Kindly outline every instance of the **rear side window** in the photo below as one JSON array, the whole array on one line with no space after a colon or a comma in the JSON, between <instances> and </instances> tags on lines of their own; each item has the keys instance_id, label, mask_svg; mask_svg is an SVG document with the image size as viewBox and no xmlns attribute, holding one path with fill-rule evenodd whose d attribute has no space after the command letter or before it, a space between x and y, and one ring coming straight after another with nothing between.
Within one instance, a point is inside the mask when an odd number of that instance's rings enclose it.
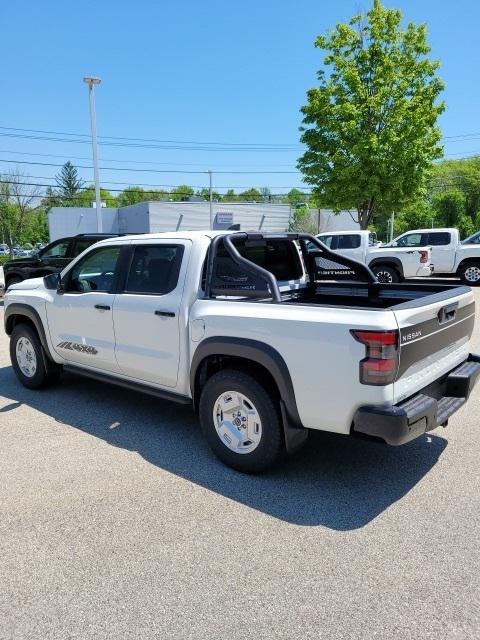
<instances>
[{"instance_id":1,"label":"rear side window","mask_svg":"<svg viewBox=\"0 0 480 640\"><path fill-rule=\"evenodd\" d=\"M296 245L290 241L268 241L234 244L241 255L257 265L269 271L280 281L296 280L302 277L303 271ZM243 269L233 261L222 243L218 248L216 259L215 278L216 282L245 285L255 278L249 273L245 273Z\"/></svg>"},{"instance_id":2,"label":"rear side window","mask_svg":"<svg viewBox=\"0 0 480 640\"><path fill-rule=\"evenodd\" d=\"M337 248L338 250L347 249L355 249L360 247L361 243L361 239L360 235L356 234L350 234L346 235L341 235L337 236L337 243L338 241Z\"/></svg>"},{"instance_id":3,"label":"rear side window","mask_svg":"<svg viewBox=\"0 0 480 640\"><path fill-rule=\"evenodd\" d=\"M447 232L439 232L435 233L428 233L428 244L434 246L442 246L450 244L451 240L451 234Z\"/></svg>"},{"instance_id":4,"label":"rear side window","mask_svg":"<svg viewBox=\"0 0 480 640\"><path fill-rule=\"evenodd\" d=\"M135 247L125 287L125 292L130 293L160 295L164 295L174 290L177 285L184 249L184 245L140 245Z\"/></svg>"}]
</instances>

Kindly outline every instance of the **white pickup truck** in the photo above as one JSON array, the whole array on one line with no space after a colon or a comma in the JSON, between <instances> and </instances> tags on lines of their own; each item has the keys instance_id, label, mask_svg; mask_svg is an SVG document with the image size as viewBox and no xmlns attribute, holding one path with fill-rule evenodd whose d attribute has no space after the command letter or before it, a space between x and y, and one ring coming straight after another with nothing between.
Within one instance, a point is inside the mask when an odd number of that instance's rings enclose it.
<instances>
[{"instance_id":1,"label":"white pickup truck","mask_svg":"<svg viewBox=\"0 0 480 640\"><path fill-rule=\"evenodd\" d=\"M351 258L360 261L369 266L380 282L389 283L399 282L406 278L417 277L428 277L433 272L430 263L430 249L425 246L413 249L406 247L393 248L377 247L376 235L367 230L363 231L349 231L325 232L320 234L316 237L332 250Z\"/></svg>"},{"instance_id":2,"label":"white pickup truck","mask_svg":"<svg viewBox=\"0 0 480 640\"><path fill-rule=\"evenodd\" d=\"M432 284L381 284L365 265L334 253L310 234L221 233L208 231L116 237L92 245L61 272L11 285L5 295L5 331L9 335L12 366L20 382L29 389L45 388L67 371L181 403L193 404L210 447L223 462L246 473L262 472L283 455L300 447L311 429L378 439L392 445L403 444L443 424L467 399L480 371L480 358L469 352L475 317L474 297L469 287Z\"/></svg>"},{"instance_id":3,"label":"white pickup truck","mask_svg":"<svg viewBox=\"0 0 480 640\"><path fill-rule=\"evenodd\" d=\"M427 246L431 247L431 258L434 274L457 274L463 282L469 285L480 285L480 246L477 233L462 242L457 228L437 228L435 229L418 229L409 231L395 238L393 242L382 247L388 247L416 249Z\"/></svg>"}]
</instances>

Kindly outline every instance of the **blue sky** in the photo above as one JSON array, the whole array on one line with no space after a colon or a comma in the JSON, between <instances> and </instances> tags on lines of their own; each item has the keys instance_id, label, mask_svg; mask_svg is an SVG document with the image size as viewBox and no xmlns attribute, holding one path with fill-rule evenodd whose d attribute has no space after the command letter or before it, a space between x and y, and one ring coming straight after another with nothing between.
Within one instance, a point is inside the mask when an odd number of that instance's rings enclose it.
<instances>
[{"instance_id":1,"label":"blue sky","mask_svg":"<svg viewBox=\"0 0 480 640\"><path fill-rule=\"evenodd\" d=\"M180 0L171 2L104 0L76 2L31 1L3 3L2 12L2 99L0 105L0 126L83 134L89 133L87 92L81 78L88 73L104 79L97 93L98 135L236 144L251 143L295 145L279 151L235 151L155 149L114 146L100 146L103 167L195 171L215 170L215 187L269 186L277 194L301 183L299 174L228 175L218 171L295 171L301 108L307 88L314 85L316 71L321 65L322 53L312 47L316 35L371 4L365 0L303 1L242 0L233 2ZM442 3L437 0L393 0L384 4L402 9L405 19L427 23L433 54L442 61L441 74L446 83L447 110L440 123L445 136L478 134L477 139L446 140L446 154L453 158L480 150L480 110L478 25L480 21L480 3L469 0ZM76 164L90 165L89 144L11 137L20 132L0 128L0 159L60 163L69 158ZM206 175L101 170L101 180L113 189L123 188L112 182L174 185L184 183L201 186L207 183ZM39 165L19 165L25 173L46 178L53 176L59 168ZM86 180L93 178L91 169L80 170ZM0 171L11 169L13 164L1 162Z\"/></svg>"}]
</instances>

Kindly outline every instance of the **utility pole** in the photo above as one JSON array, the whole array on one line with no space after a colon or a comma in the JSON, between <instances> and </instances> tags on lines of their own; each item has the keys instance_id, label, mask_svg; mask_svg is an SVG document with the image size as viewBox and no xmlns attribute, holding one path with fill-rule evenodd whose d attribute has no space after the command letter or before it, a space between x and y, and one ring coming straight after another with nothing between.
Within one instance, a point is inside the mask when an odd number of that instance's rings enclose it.
<instances>
[{"instance_id":1,"label":"utility pole","mask_svg":"<svg viewBox=\"0 0 480 640\"><path fill-rule=\"evenodd\" d=\"M97 226L97 232L102 233L102 213L100 188L98 162L97 141L96 121L95 100L94 87L102 82L99 77L88 76L83 78L83 81L89 85L89 104L91 127L92 150L94 173L96 210Z\"/></svg>"},{"instance_id":2,"label":"utility pole","mask_svg":"<svg viewBox=\"0 0 480 640\"><path fill-rule=\"evenodd\" d=\"M394 237L394 228L395 214L393 211L391 215L390 226L390 242L392 242Z\"/></svg>"},{"instance_id":3,"label":"utility pole","mask_svg":"<svg viewBox=\"0 0 480 640\"><path fill-rule=\"evenodd\" d=\"M208 169L209 179L209 210L210 226L210 230L214 229L213 228L213 202L212 181L212 171Z\"/></svg>"}]
</instances>

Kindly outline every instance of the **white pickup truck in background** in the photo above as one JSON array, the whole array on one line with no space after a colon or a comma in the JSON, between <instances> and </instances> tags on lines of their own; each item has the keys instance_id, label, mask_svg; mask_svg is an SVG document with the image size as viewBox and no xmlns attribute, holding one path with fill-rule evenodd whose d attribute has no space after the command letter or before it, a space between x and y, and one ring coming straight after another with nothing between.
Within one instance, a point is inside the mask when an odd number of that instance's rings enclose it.
<instances>
[{"instance_id":1,"label":"white pickup truck in background","mask_svg":"<svg viewBox=\"0 0 480 640\"><path fill-rule=\"evenodd\" d=\"M418 229L409 231L397 237L390 243L381 247L404 248L416 249L427 246L431 247L431 259L434 274L457 274L463 282L471 286L480 285L480 253L479 234L475 234L462 242L460 238L459 230L455 228L438 228L436 229Z\"/></svg>"},{"instance_id":2,"label":"white pickup truck in background","mask_svg":"<svg viewBox=\"0 0 480 640\"><path fill-rule=\"evenodd\" d=\"M337 252L341 255L357 260L369 266L381 283L398 283L406 278L430 276L432 271L430 263L430 249L425 246L414 248L405 247L393 248L378 247L375 234L369 231L350 231L328 232L318 234L317 238L332 250Z\"/></svg>"}]
</instances>

